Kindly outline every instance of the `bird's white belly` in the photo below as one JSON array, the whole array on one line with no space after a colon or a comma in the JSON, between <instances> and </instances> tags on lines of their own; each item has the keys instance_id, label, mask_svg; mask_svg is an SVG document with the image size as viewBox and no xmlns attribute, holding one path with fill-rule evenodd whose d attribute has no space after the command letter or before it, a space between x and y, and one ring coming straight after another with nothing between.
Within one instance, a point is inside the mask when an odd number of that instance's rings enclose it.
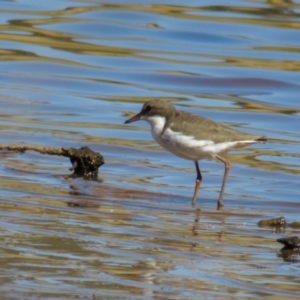
<instances>
[{"instance_id":1,"label":"bird's white belly","mask_svg":"<svg viewBox=\"0 0 300 300\"><path fill-rule=\"evenodd\" d=\"M181 133L175 132L170 129L166 129L166 131L162 135L152 132L155 140L163 147L174 154L183 158L193 160L198 160L214 155L209 146L215 144L211 141L204 140L200 141L195 140L192 136L185 136Z\"/></svg>"},{"instance_id":2,"label":"bird's white belly","mask_svg":"<svg viewBox=\"0 0 300 300\"><path fill-rule=\"evenodd\" d=\"M186 136L179 132L175 132L168 128L162 133L164 126L165 122L165 118L156 116L157 117L152 117L147 120L151 125L151 132L153 137L156 141L160 145L167 150L176 155L183 158L196 161L205 158L212 157L216 155L226 153L229 149L233 148L236 142L228 142L215 144L212 140L197 140L192 136Z\"/></svg>"}]
</instances>

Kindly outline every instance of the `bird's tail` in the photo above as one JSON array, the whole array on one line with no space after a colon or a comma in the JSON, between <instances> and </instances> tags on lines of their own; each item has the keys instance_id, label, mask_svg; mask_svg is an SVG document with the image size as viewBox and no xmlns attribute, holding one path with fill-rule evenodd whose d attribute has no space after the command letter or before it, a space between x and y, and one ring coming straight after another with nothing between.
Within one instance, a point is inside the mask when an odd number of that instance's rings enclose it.
<instances>
[{"instance_id":1,"label":"bird's tail","mask_svg":"<svg viewBox=\"0 0 300 300\"><path fill-rule=\"evenodd\" d=\"M267 140L266 136L262 136L258 138L255 140L258 141L266 142Z\"/></svg>"}]
</instances>

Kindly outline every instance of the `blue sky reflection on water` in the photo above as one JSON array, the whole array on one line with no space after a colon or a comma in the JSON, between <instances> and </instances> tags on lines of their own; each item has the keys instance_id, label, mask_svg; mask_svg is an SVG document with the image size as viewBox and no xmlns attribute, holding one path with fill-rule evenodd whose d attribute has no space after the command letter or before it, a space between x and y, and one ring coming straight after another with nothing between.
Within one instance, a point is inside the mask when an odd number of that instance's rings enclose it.
<instances>
[{"instance_id":1,"label":"blue sky reflection on water","mask_svg":"<svg viewBox=\"0 0 300 300\"><path fill-rule=\"evenodd\" d=\"M3 241L1 266L5 273L0 279L2 295L10 299L31 298L62 299L91 297L133 299L197 299L204 296L215 299L267 297L271 299L297 298L299 293L299 253L282 254L276 239L286 236L299 235L299 229L290 226L299 219L299 92L300 49L299 28L300 1L190 1L186 4L181 1L140 2L116 1L57 1L47 2L25 1L1 2L0 21L0 79L1 113L0 118L1 144L23 143L57 147L80 147L86 145L104 155L106 164L101 167L98 182L66 178L70 164L66 159L29 152L22 154L0 151L1 165L0 233ZM148 124L141 122L124 125L126 119L141 109L142 103L154 97L170 100L180 109L224 123L239 131L269 136L268 143L255 145L227 154L232 166L225 193L225 208L222 213L215 210L223 172L223 165L212 160L200 161L204 179L198 200L201 210L200 216L190 206L195 177L194 164L176 157L164 151L153 141ZM281 228L257 227L257 221L284 216L289 224Z\"/></svg>"}]
</instances>

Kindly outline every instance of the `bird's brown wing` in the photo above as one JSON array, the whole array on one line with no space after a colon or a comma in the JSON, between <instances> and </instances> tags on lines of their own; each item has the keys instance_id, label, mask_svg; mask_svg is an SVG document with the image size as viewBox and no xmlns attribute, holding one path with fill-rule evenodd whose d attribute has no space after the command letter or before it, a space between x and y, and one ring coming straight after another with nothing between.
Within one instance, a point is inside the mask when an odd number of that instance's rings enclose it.
<instances>
[{"instance_id":1,"label":"bird's brown wing","mask_svg":"<svg viewBox=\"0 0 300 300\"><path fill-rule=\"evenodd\" d=\"M168 121L168 125L173 131L180 132L187 135L192 136L199 140L211 140L217 143L232 141L254 140L261 141L266 141L266 138L262 136L257 136L236 131L224 125L215 122L208 119L185 112L177 111L174 117Z\"/></svg>"}]
</instances>

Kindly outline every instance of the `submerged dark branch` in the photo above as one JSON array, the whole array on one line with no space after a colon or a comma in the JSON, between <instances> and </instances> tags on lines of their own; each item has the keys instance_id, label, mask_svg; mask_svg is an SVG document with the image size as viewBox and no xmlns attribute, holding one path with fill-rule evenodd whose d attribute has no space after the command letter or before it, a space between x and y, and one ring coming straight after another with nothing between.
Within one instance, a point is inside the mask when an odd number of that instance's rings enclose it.
<instances>
[{"instance_id":1,"label":"submerged dark branch","mask_svg":"<svg viewBox=\"0 0 300 300\"><path fill-rule=\"evenodd\" d=\"M74 171L73 175L78 176L82 176L90 178L97 178L98 172L99 167L104 164L104 160L103 156L99 153L93 152L89 147L85 146L78 149L74 148L63 148L45 147L33 145L10 145L6 146L0 145L0 150L5 150L14 151L18 152L23 153L27 151L34 151L38 152L42 154L55 155L60 156L69 157L73 167L69 169Z\"/></svg>"}]
</instances>

